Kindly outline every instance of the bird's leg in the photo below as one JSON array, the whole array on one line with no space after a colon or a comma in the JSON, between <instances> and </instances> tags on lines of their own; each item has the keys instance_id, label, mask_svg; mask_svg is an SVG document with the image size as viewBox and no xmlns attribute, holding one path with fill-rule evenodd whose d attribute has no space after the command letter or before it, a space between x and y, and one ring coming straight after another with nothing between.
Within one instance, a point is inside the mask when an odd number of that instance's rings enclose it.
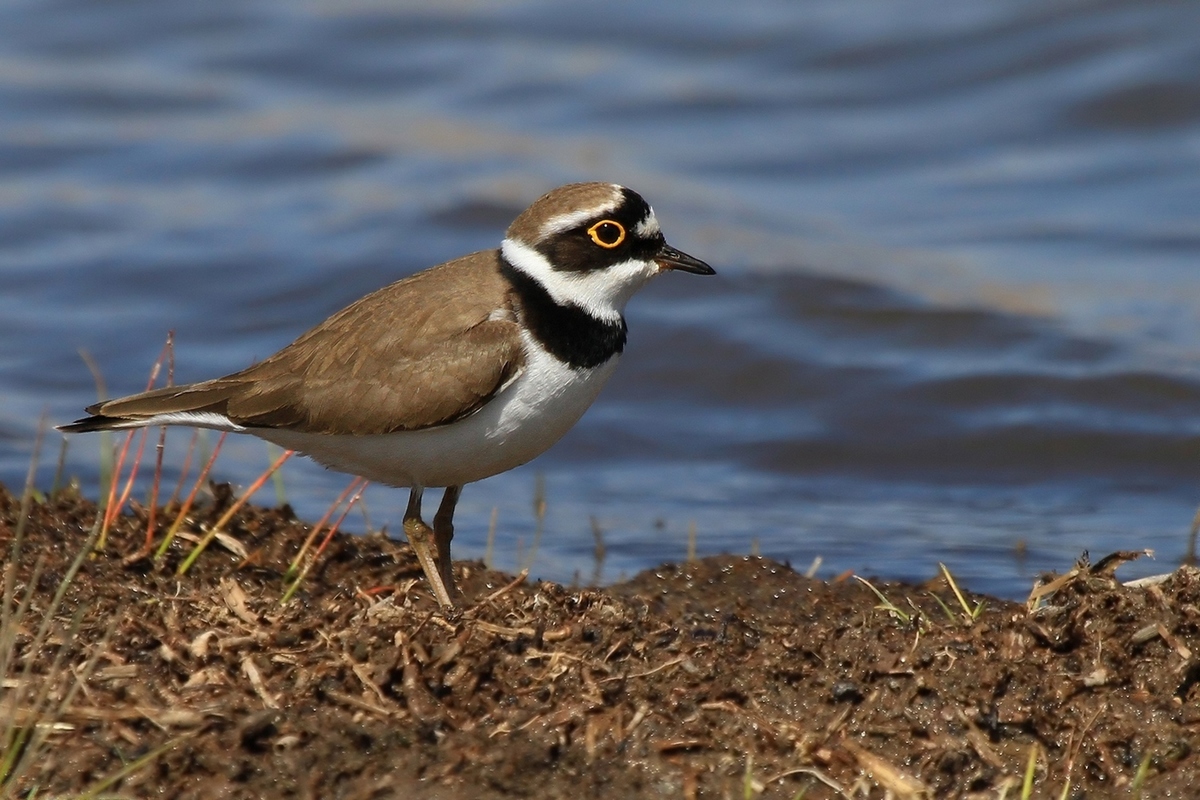
<instances>
[{"instance_id":1,"label":"bird's leg","mask_svg":"<svg viewBox=\"0 0 1200 800\"><path fill-rule=\"evenodd\" d=\"M451 541L453 537L453 516L457 502L462 490L462 486L448 486L445 490L433 523L433 532L437 553L438 568L444 583L452 600L457 594L451 560Z\"/></svg>"},{"instance_id":2,"label":"bird's leg","mask_svg":"<svg viewBox=\"0 0 1200 800\"><path fill-rule=\"evenodd\" d=\"M433 530L421 519L421 507L423 491L422 487L412 487L403 525L406 536L416 555L429 584L440 606L450 608L454 605L439 568L438 560L433 552L434 540Z\"/></svg>"}]
</instances>

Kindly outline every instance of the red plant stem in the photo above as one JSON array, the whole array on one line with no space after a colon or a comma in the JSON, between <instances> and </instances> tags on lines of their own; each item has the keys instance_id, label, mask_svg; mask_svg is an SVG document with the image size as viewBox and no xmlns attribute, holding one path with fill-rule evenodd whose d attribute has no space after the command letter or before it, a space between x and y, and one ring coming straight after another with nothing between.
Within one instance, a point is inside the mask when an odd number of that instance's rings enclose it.
<instances>
[{"instance_id":1,"label":"red plant stem","mask_svg":"<svg viewBox=\"0 0 1200 800\"><path fill-rule=\"evenodd\" d=\"M108 500L105 507L104 517L101 531L95 546L95 550L103 550L106 544L108 530L115 515L113 510L116 506L117 492L120 481L120 474L130 445L136 431L130 430L116 460L110 483Z\"/></svg>"},{"instance_id":2,"label":"red plant stem","mask_svg":"<svg viewBox=\"0 0 1200 800\"><path fill-rule=\"evenodd\" d=\"M124 490L118 503L116 499L116 492L125 458L134 435L135 431L131 430L127 436L114 470L102 528L96 544L96 550L102 550L106 544L107 534L111 525L128 499L140 465L146 439L146 433L144 429L141 443ZM147 392L152 388L160 371L170 345L170 338L153 365L146 388Z\"/></svg>"},{"instance_id":3,"label":"red plant stem","mask_svg":"<svg viewBox=\"0 0 1200 800\"><path fill-rule=\"evenodd\" d=\"M201 471L191 491L181 507L175 520L165 536L156 553L155 560L160 560L184 521L194 502L197 494L208 475L220 451L228 432L222 432L209 459Z\"/></svg>"},{"instance_id":4,"label":"red plant stem","mask_svg":"<svg viewBox=\"0 0 1200 800\"><path fill-rule=\"evenodd\" d=\"M141 553L149 553L153 540L153 534L156 520L157 506L162 473L163 458L165 448L166 426L161 426L156 452L156 460L155 471L150 493L146 535ZM173 385L174 361L173 341L174 331L168 331L164 348L168 362L168 369L167 386Z\"/></svg>"},{"instance_id":5,"label":"red plant stem","mask_svg":"<svg viewBox=\"0 0 1200 800\"><path fill-rule=\"evenodd\" d=\"M141 462L144 452L144 448L147 438L148 430L144 428L141 431L141 436L138 449L131 468L131 471L127 479L125 487L117 503L116 511L112 512L109 521L115 521L117 515L120 509L123 508L132 492L133 485L140 467Z\"/></svg>"},{"instance_id":6,"label":"red plant stem","mask_svg":"<svg viewBox=\"0 0 1200 800\"><path fill-rule=\"evenodd\" d=\"M337 509L355 489L360 483L364 489L367 482L362 477L356 477L347 486L337 498L329 507L323 516L312 529L293 561L289 567L289 573L294 572L301 562L305 554L317 536L328 522Z\"/></svg>"},{"instance_id":7,"label":"red plant stem","mask_svg":"<svg viewBox=\"0 0 1200 800\"><path fill-rule=\"evenodd\" d=\"M335 524L331 527L314 555L313 559L314 563L319 560L332 538L336 533L354 505L358 502L366 488L367 482L363 479L363 484L349 501Z\"/></svg>"},{"instance_id":8,"label":"red plant stem","mask_svg":"<svg viewBox=\"0 0 1200 800\"><path fill-rule=\"evenodd\" d=\"M296 453L292 450L285 450L268 469L261 474L242 494L209 530L207 534L201 539L177 569L176 574L181 576L185 574L192 564L204 550L216 535L283 464Z\"/></svg>"},{"instance_id":9,"label":"red plant stem","mask_svg":"<svg viewBox=\"0 0 1200 800\"><path fill-rule=\"evenodd\" d=\"M361 485L358 490L350 500L335 524L330 529L311 561L304 565L283 595L282 603L288 602L310 571L317 562L328 544L354 505L361 497L368 483L365 479L356 478L347 489L331 507L325 518L326 520L354 485L361 481ZM299 555L288 572L294 571L294 565L299 561ZM319 530L319 525L310 536L310 542L315 530Z\"/></svg>"}]
</instances>

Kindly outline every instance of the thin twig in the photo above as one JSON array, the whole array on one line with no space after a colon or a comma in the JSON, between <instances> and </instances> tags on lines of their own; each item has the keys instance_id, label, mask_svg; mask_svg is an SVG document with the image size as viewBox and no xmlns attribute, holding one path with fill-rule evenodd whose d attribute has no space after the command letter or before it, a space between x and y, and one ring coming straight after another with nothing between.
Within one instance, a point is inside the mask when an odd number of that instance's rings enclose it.
<instances>
[{"instance_id":1,"label":"thin twig","mask_svg":"<svg viewBox=\"0 0 1200 800\"><path fill-rule=\"evenodd\" d=\"M472 615L484 607L508 593L521 584L528 578L528 570L522 570L513 581L498 589L477 603L465 612L463 616L468 616Z\"/></svg>"}]
</instances>

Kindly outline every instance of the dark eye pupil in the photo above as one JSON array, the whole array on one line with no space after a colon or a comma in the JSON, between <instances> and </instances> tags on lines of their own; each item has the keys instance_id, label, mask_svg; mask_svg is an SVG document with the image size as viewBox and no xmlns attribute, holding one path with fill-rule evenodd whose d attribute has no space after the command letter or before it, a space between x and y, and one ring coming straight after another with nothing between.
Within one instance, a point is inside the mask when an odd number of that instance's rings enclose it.
<instances>
[{"instance_id":1,"label":"dark eye pupil","mask_svg":"<svg viewBox=\"0 0 1200 800\"><path fill-rule=\"evenodd\" d=\"M611 243L616 241L619 235L618 229L612 223L605 223L600 226L599 232L600 238L607 243Z\"/></svg>"}]
</instances>

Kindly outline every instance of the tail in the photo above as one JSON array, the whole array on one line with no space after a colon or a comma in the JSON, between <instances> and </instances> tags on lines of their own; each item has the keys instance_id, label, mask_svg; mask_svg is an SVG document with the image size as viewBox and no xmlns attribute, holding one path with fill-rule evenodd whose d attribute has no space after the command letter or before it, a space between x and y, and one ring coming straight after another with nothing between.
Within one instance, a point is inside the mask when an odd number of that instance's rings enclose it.
<instances>
[{"instance_id":1,"label":"tail","mask_svg":"<svg viewBox=\"0 0 1200 800\"><path fill-rule=\"evenodd\" d=\"M209 428L224 431L244 431L246 427L230 417L228 405L230 400L240 388L240 384L226 379L219 379L190 385L163 388L99 403L86 408L88 416L56 428L65 433L78 433L171 425Z\"/></svg>"}]
</instances>

